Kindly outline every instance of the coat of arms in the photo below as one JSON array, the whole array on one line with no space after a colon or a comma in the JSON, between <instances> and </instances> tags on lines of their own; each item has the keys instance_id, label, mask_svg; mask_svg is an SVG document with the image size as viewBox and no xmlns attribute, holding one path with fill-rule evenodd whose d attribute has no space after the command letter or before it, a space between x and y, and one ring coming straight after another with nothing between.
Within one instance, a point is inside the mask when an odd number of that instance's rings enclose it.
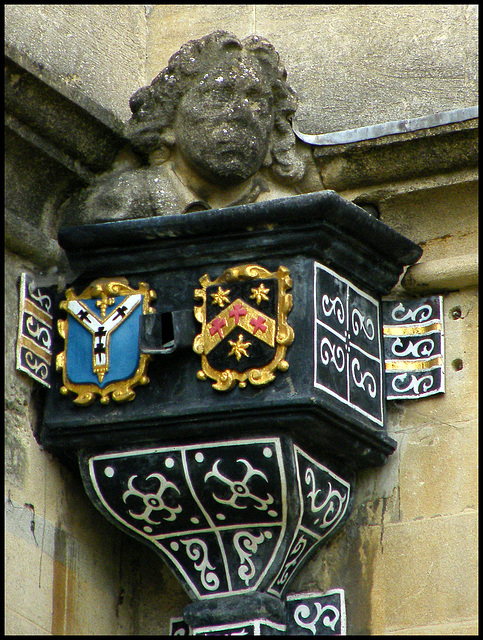
<instances>
[{"instance_id":1,"label":"coat of arms","mask_svg":"<svg viewBox=\"0 0 483 640\"><path fill-rule=\"evenodd\" d=\"M213 388L224 391L233 388L238 381L241 387L245 387L248 381L254 385L263 385L275 379L275 370L287 371L289 365L285 359L286 349L294 340L294 331L287 323L287 316L292 306L292 295L285 292L293 285L288 269L281 265L275 273L256 265L243 265L227 269L221 276L212 282L206 273L200 280L203 289L195 289L195 297L201 299L202 305L194 309L196 319L202 323L202 332L194 339L193 350L201 356L202 370L198 372L198 378L203 381L208 377L214 380Z\"/></svg>"},{"instance_id":2,"label":"coat of arms","mask_svg":"<svg viewBox=\"0 0 483 640\"><path fill-rule=\"evenodd\" d=\"M78 394L74 401L78 405L90 405L98 394L103 405L109 403L111 393L114 400L120 402L133 400L135 396L132 387L150 382L145 372L150 356L139 352L139 320L141 315L155 312L149 305L156 295L145 283L139 283L137 290L129 286L126 278L111 279L101 278L92 283L77 297L72 287L66 291L66 298L59 307L67 312L67 319L58 321L58 331L65 341L65 350L56 357L56 369L62 369L63 385L60 390L65 396L70 390Z\"/></svg>"}]
</instances>

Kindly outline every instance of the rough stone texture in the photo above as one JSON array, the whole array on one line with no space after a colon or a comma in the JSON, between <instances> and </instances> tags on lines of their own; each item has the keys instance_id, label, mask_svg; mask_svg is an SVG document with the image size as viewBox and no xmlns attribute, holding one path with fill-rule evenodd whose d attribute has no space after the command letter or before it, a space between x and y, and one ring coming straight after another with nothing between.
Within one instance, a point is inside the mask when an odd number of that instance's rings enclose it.
<instances>
[{"instance_id":1,"label":"rough stone texture","mask_svg":"<svg viewBox=\"0 0 483 640\"><path fill-rule=\"evenodd\" d=\"M477 5L153 5L148 17L149 28L147 78L151 79L165 65L169 55L188 39L200 36L215 28L231 29L240 37L254 33L269 39L280 53L289 73L289 81L300 96L300 106L297 116L300 130L306 133L321 133L420 116L478 104L477 83Z\"/></svg>"},{"instance_id":2,"label":"rough stone texture","mask_svg":"<svg viewBox=\"0 0 483 640\"><path fill-rule=\"evenodd\" d=\"M371 187L373 191L382 190L395 182L418 179L450 171L456 172L464 168L476 167L478 163L478 118L449 125L443 125L406 134L392 135L355 143L330 146L314 146L314 155L325 187L341 192Z\"/></svg>"},{"instance_id":3,"label":"rough stone texture","mask_svg":"<svg viewBox=\"0 0 483 640\"><path fill-rule=\"evenodd\" d=\"M41 67L52 71L68 85L75 87L123 120L129 117L129 98L135 90L145 83L146 22L144 5L5 5L5 42L13 44L37 63Z\"/></svg>"},{"instance_id":4,"label":"rough stone texture","mask_svg":"<svg viewBox=\"0 0 483 640\"><path fill-rule=\"evenodd\" d=\"M102 176L91 187L67 203L64 218L70 224L87 223L165 215L232 206L306 192L308 155L313 175L316 170L307 148L302 159L290 122L297 106L295 94L285 80L285 70L279 63L279 56L271 44L256 37L240 40L230 33L219 30L184 45L171 56L168 66L157 75L150 85L139 89L129 101L133 114L126 126L126 137L145 164ZM323 189L320 179L315 189Z\"/></svg>"}]
</instances>

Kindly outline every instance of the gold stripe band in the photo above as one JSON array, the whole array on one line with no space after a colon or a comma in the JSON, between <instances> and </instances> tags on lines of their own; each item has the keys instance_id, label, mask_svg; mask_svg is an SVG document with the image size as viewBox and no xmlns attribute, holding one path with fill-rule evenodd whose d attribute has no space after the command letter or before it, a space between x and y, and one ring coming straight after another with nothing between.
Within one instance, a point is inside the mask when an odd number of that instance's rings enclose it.
<instances>
[{"instance_id":1,"label":"gold stripe band","mask_svg":"<svg viewBox=\"0 0 483 640\"><path fill-rule=\"evenodd\" d=\"M427 370L437 366L441 366L443 363L441 355L438 357L427 361L411 360L393 360L385 362L385 371L412 371Z\"/></svg>"},{"instance_id":2,"label":"gold stripe band","mask_svg":"<svg viewBox=\"0 0 483 640\"><path fill-rule=\"evenodd\" d=\"M36 343L25 336L22 335L20 342L20 346L24 347L32 352L50 365L52 357L52 354L42 348Z\"/></svg>"},{"instance_id":3,"label":"gold stripe band","mask_svg":"<svg viewBox=\"0 0 483 640\"><path fill-rule=\"evenodd\" d=\"M383 334L386 336L395 336L414 335L425 334L434 331L441 331L441 323L437 322L430 325L423 326L419 325L415 325L409 326L407 325L403 326L383 325Z\"/></svg>"},{"instance_id":4,"label":"gold stripe band","mask_svg":"<svg viewBox=\"0 0 483 640\"><path fill-rule=\"evenodd\" d=\"M24 310L32 315L50 328L53 326L53 321L51 316L31 302L30 300L26 299L24 301Z\"/></svg>"}]
</instances>

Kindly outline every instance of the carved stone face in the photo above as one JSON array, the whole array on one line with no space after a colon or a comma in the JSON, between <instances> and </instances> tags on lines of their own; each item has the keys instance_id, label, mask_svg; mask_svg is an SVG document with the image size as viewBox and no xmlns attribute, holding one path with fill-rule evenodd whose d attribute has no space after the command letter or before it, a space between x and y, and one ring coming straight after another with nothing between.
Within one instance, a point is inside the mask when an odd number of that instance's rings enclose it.
<instances>
[{"instance_id":1,"label":"carved stone face","mask_svg":"<svg viewBox=\"0 0 483 640\"><path fill-rule=\"evenodd\" d=\"M249 178L260 169L269 149L270 135L273 128L273 97L271 89L257 63L253 60L240 59L218 65L208 71L183 97L178 106L174 127L177 145L183 159L195 171L213 184L236 185Z\"/></svg>"}]
</instances>

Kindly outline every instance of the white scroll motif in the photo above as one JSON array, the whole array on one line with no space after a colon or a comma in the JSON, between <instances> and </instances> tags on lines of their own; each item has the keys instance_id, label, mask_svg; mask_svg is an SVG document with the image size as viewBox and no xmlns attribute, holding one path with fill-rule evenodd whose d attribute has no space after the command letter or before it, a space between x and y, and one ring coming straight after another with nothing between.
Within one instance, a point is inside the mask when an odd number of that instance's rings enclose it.
<instances>
[{"instance_id":1,"label":"white scroll motif","mask_svg":"<svg viewBox=\"0 0 483 640\"><path fill-rule=\"evenodd\" d=\"M160 524L160 521L152 520L150 516L153 511L168 511L169 516L162 519L169 521L175 520L178 513L182 511L181 505L174 507L170 507L164 503L162 496L169 487L180 493L175 484L167 480L160 474L156 473L152 473L146 479L155 478L159 481L159 486L156 493L151 492L143 493L134 487L133 483L137 475L131 476L128 481L128 490L124 492L123 497L124 503L131 496L139 497L143 500L145 508L143 512L139 514L134 513L129 509L129 513L132 517L139 520L143 520L151 524Z\"/></svg>"},{"instance_id":2,"label":"white scroll motif","mask_svg":"<svg viewBox=\"0 0 483 640\"><path fill-rule=\"evenodd\" d=\"M311 513L317 513L325 509L327 509L323 515L322 522L318 527L323 528L331 526L339 517L343 509L347 495L343 496L339 491L333 489L330 482L327 483L329 489L326 497L321 504L316 505L316 500L318 495L323 490L315 488L316 482L313 470L309 467L306 471L305 477L305 481L307 485L313 484L311 490L307 495L311 503Z\"/></svg>"},{"instance_id":3,"label":"white scroll motif","mask_svg":"<svg viewBox=\"0 0 483 640\"><path fill-rule=\"evenodd\" d=\"M323 365L328 365L330 361L333 363L338 371L341 372L345 369L345 354L343 349L341 346L332 344L326 336L321 340L320 347L320 354Z\"/></svg>"},{"instance_id":4,"label":"white scroll motif","mask_svg":"<svg viewBox=\"0 0 483 640\"><path fill-rule=\"evenodd\" d=\"M255 576L255 567L250 557L257 551L260 544L266 539L263 533L261 533L257 536L251 534L245 531L241 531L236 533L233 540L235 549L237 552L240 559L240 566L238 570L238 574L248 587L250 580Z\"/></svg>"},{"instance_id":5,"label":"white scroll motif","mask_svg":"<svg viewBox=\"0 0 483 640\"><path fill-rule=\"evenodd\" d=\"M372 341L375 336L375 330L373 322L371 318L363 316L358 309L353 309L352 314L352 329L355 335L358 335L361 329L362 329L368 339Z\"/></svg>"},{"instance_id":6,"label":"white scroll motif","mask_svg":"<svg viewBox=\"0 0 483 640\"><path fill-rule=\"evenodd\" d=\"M291 552L288 557L295 556L292 560L285 565L284 570L282 574L275 584L279 585L284 585L287 581L292 571L292 567L297 564L300 558L303 554L308 542L306 538L302 535L296 544Z\"/></svg>"},{"instance_id":7,"label":"white scroll motif","mask_svg":"<svg viewBox=\"0 0 483 640\"><path fill-rule=\"evenodd\" d=\"M429 338L426 338L416 342L410 341L406 348L400 349L405 346L400 337L396 339L393 342L391 348L393 354L399 357L411 356L415 358L425 357L429 357L435 348L435 342Z\"/></svg>"},{"instance_id":8,"label":"white scroll motif","mask_svg":"<svg viewBox=\"0 0 483 640\"><path fill-rule=\"evenodd\" d=\"M48 312L50 312L52 304L52 301L49 295L42 295L39 289L34 286L33 282L28 282L28 292L29 296L37 302L39 306Z\"/></svg>"},{"instance_id":9,"label":"white scroll motif","mask_svg":"<svg viewBox=\"0 0 483 640\"><path fill-rule=\"evenodd\" d=\"M325 293L322 297L322 309L326 317L335 313L338 320L340 324L344 324L345 318L345 313L344 306L342 302L338 296L332 299L330 299Z\"/></svg>"},{"instance_id":10,"label":"white scroll motif","mask_svg":"<svg viewBox=\"0 0 483 640\"><path fill-rule=\"evenodd\" d=\"M238 499L248 498L253 500L257 503L254 508L263 511L267 510L269 504L273 504L274 500L272 495L268 493L265 499L259 497L253 494L248 487L248 481L254 476L261 476L268 484L268 477L262 472L253 468L251 464L245 459L238 459L236 463L241 463L245 466L246 470L243 480L238 481L234 481L224 476L218 469L218 464L222 461L219 458L214 464L212 470L205 475L205 483L209 478L214 477L230 487L232 494L229 499L224 499L220 498L213 493L213 498L218 502L222 504L226 504L236 509L246 509L248 505L238 504Z\"/></svg>"},{"instance_id":11,"label":"white scroll motif","mask_svg":"<svg viewBox=\"0 0 483 640\"><path fill-rule=\"evenodd\" d=\"M28 332L30 336L39 340L44 347L49 350L52 348L52 340L51 336L50 331L34 318L32 316L28 316L26 323L26 327Z\"/></svg>"},{"instance_id":12,"label":"white scroll motif","mask_svg":"<svg viewBox=\"0 0 483 640\"><path fill-rule=\"evenodd\" d=\"M428 304L421 305L421 306L414 310L408 309L401 303L393 309L392 314L392 319L398 322L403 322L410 319L414 322L418 322L420 323L430 319L433 312L432 307Z\"/></svg>"},{"instance_id":13,"label":"white scroll motif","mask_svg":"<svg viewBox=\"0 0 483 640\"><path fill-rule=\"evenodd\" d=\"M369 372L363 373L358 381L356 374L356 368L358 373L360 373L361 367L359 360L357 358L353 358L352 363L352 378L355 384L359 387L367 391L372 398L376 398L377 389L376 382L374 376ZM367 389L366 386L366 379L367 381Z\"/></svg>"},{"instance_id":14,"label":"white scroll motif","mask_svg":"<svg viewBox=\"0 0 483 640\"><path fill-rule=\"evenodd\" d=\"M194 538L190 540L181 540L181 543L185 545L188 557L195 562L194 568L201 573L201 582L206 589L210 591L216 591L220 585L219 579L214 571L215 567L210 564L208 557L208 549L206 543L202 540L198 538ZM197 559L201 561L197 565L196 563Z\"/></svg>"},{"instance_id":15,"label":"white scroll motif","mask_svg":"<svg viewBox=\"0 0 483 640\"><path fill-rule=\"evenodd\" d=\"M30 351L25 351L25 360L28 366L34 371L36 375L45 380L48 378L49 373L49 369L46 363L39 359Z\"/></svg>"},{"instance_id":16,"label":"white scroll motif","mask_svg":"<svg viewBox=\"0 0 483 640\"><path fill-rule=\"evenodd\" d=\"M340 618L340 613L338 609L331 605L322 606L318 601L314 603L316 609L314 618L310 621L307 620L311 614L310 608L304 604L299 605L295 610L294 614L294 618L297 624L301 627L310 630L314 636L317 633L316 625L318 621L325 612L329 611L335 616L332 618L328 615L325 616L322 621L325 626L335 631L335 626Z\"/></svg>"},{"instance_id":17,"label":"white scroll motif","mask_svg":"<svg viewBox=\"0 0 483 640\"><path fill-rule=\"evenodd\" d=\"M434 383L434 380L431 374L422 377L418 380L417 376L413 374L403 373L402 374L395 376L392 381L392 387L395 392L402 393L413 390L415 394L426 393ZM409 383L406 386L402 386L407 380L410 375ZM422 391L420 391L420 386L422 386Z\"/></svg>"}]
</instances>

